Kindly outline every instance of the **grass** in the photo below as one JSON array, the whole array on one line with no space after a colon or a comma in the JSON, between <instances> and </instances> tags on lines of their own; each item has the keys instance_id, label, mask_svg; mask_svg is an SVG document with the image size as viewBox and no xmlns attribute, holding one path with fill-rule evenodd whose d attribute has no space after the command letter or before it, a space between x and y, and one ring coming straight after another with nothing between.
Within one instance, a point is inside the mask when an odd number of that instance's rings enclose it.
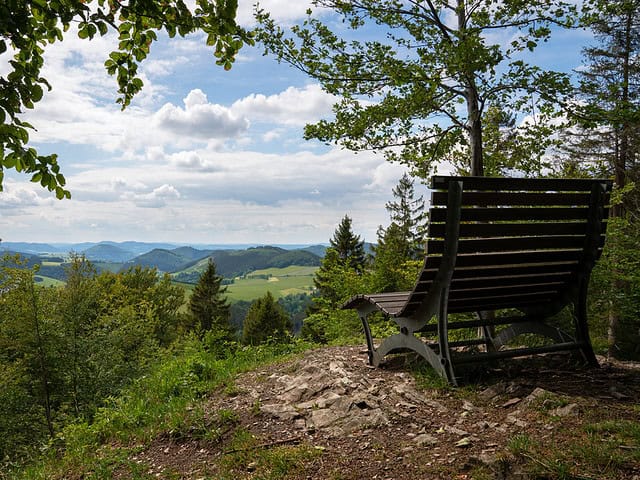
<instances>
[{"instance_id":1,"label":"grass","mask_svg":"<svg viewBox=\"0 0 640 480\"><path fill-rule=\"evenodd\" d=\"M508 441L507 448L512 455L523 460L527 465L527 471L532 477L559 480L578 480L620 478L620 474L635 465L640 465L640 425L636 422L628 420L606 420L601 422L589 423L574 431L560 443L557 438L554 443L536 441L526 434L517 435Z\"/></svg>"},{"instance_id":2,"label":"grass","mask_svg":"<svg viewBox=\"0 0 640 480\"><path fill-rule=\"evenodd\" d=\"M304 468L304 463L322 454L322 450L305 445L288 445L260 444L256 438L247 431L240 427L235 433L230 445L230 449L220 463L220 472L217 472L216 478L223 479L233 479L242 478L250 471L250 478L257 478L267 480L275 480L285 478Z\"/></svg>"},{"instance_id":3,"label":"grass","mask_svg":"<svg viewBox=\"0 0 640 480\"><path fill-rule=\"evenodd\" d=\"M269 279L251 278L238 279L232 284L228 286L228 297L231 302L241 300L251 301L263 296L268 292L271 292L275 299L291 294L304 293L310 293L313 289L313 275L306 275L304 276L273 276Z\"/></svg>"},{"instance_id":4,"label":"grass","mask_svg":"<svg viewBox=\"0 0 640 480\"><path fill-rule=\"evenodd\" d=\"M314 287L313 280L317 267L295 266L290 266L285 268L273 268L255 271L243 278L236 278L233 284L227 286L227 297L232 303L240 300L251 301L261 297L270 292L276 300L287 295L301 293L311 293ZM187 302L195 285L177 282L173 283L182 286L187 294ZM259 275L264 278L252 278Z\"/></svg>"},{"instance_id":5,"label":"grass","mask_svg":"<svg viewBox=\"0 0 640 480\"><path fill-rule=\"evenodd\" d=\"M270 275L274 277L311 276L315 275L316 271L318 270L318 266L301 266L294 265L283 268L273 268L258 270L254 271L247 275L248 278L254 275Z\"/></svg>"},{"instance_id":6,"label":"grass","mask_svg":"<svg viewBox=\"0 0 640 480\"><path fill-rule=\"evenodd\" d=\"M237 374L300 352L311 346L302 342L241 348L227 358L221 359L214 353L207 352L197 340L185 341L180 351L168 358L162 359L151 373L137 381L120 396L110 399L107 405L99 410L91 424L84 422L73 424L64 429L39 463L7 474L6 478L36 479L91 478L113 478L114 472L124 469L134 478L129 459L134 448L143 448L153 440L164 436L176 439L190 437L215 442L234 429L238 420L234 412L227 410L207 413L203 406L207 393L228 385Z\"/></svg>"},{"instance_id":7,"label":"grass","mask_svg":"<svg viewBox=\"0 0 640 480\"><path fill-rule=\"evenodd\" d=\"M50 277L39 275L35 275L36 281L38 282L37 285L47 287L55 286L53 287L64 286L66 282L59 280Z\"/></svg>"}]
</instances>

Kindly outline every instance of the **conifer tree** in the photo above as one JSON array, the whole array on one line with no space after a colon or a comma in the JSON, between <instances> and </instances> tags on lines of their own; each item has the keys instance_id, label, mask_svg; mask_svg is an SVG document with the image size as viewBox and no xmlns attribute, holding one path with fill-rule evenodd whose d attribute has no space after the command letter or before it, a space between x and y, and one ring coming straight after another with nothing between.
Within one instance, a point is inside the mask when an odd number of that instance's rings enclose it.
<instances>
[{"instance_id":1,"label":"conifer tree","mask_svg":"<svg viewBox=\"0 0 640 480\"><path fill-rule=\"evenodd\" d=\"M345 275L349 276L349 271L361 276L364 271L366 263L366 257L364 249L364 242L360 240L360 236L355 235L351 229L352 219L346 214L336 229L333 236L330 240L330 245L314 278L314 284L323 301L335 306L343 299L343 288ZM319 298L315 298L313 303L317 306Z\"/></svg>"},{"instance_id":2,"label":"conifer tree","mask_svg":"<svg viewBox=\"0 0 640 480\"><path fill-rule=\"evenodd\" d=\"M202 273L190 299L189 305L189 309L194 319L197 328L203 333L207 331L212 331L218 336L223 339L233 339L233 333L229 322L230 312L230 308L225 295L227 288L222 285L222 276L217 275L214 261L210 258L206 270Z\"/></svg>"},{"instance_id":3,"label":"conifer tree","mask_svg":"<svg viewBox=\"0 0 640 480\"><path fill-rule=\"evenodd\" d=\"M280 304L275 301L271 293L267 292L264 296L255 301L251 306L245 318L243 328L243 342L246 344L255 345L263 343L271 338L281 340L285 338L290 334L292 327L291 320Z\"/></svg>"},{"instance_id":4,"label":"conifer tree","mask_svg":"<svg viewBox=\"0 0 640 480\"><path fill-rule=\"evenodd\" d=\"M580 72L579 103L572 113L576 125L572 135L566 135L565 153L568 161L563 164L562 173L612 176L620 192L624 193L612 207L610 213L607 246L601 263L608 281L599 287L603 298L608 304L608 334L609 354L618 357L640 356L637 313L640 302L640 277L638 273L637 234L640 223L640 144L638 140L640 133L640 0L598 0L587 4L586 22L594 33L596 44L584 50L587 66ZM594 273L598 282L598 269Z\"/></svg>"},{"instance_id":5,"label":"conifer tree","mask_svg":"<svg viewBox=\"0 0 640 480\"><path fill-rule=\"evenodd\" d=\"M392 189L394 200L387 202L385 206L389 213L392 224L395 224L393 236L402 235L404 241L401 243L406 243L407 249L404 256L404 260L422 258L424 251L424 241L426 229L426 224L427 214L425 206L425 202L422 195L416 198L414 182L409 175L405 173L401 178L396 186ZM378 231L378 243L385 240L386 232L381 226Z\"/></svg>"},{"instance_id":6,"label":"conifer tree","mask_svg":"<svg viewBox=\"0 0 640 480\"><path fill-rule=\"evenodd\" d=\"M352 268L356 270L360 273L364 271L366 257L364 247L364 243L359 236L354 234L352 230L352 219L347 215L345 215L336 230L330 242L331 247L335 250L338 256L339 260L344 266Z\"/></svg>"}]
</instances>

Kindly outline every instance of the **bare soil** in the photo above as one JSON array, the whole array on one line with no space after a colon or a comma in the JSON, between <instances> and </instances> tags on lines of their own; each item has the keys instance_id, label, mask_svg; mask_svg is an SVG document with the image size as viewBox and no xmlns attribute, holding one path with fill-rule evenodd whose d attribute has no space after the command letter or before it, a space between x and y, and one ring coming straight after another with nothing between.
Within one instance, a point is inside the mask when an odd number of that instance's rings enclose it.
<instances>
[{"instance_id":1,"label":"bare soil","mask_svg":"<svg viewBox=\"0 0 640 480\"><path fill-rule=\"evenodd\" d=\"M368 366L363 348L350 346L315 349L294 360L266 366L238 377L234 386L208 396L204 413L204 424L216 435L166 433L129 459L156 478L205 479L231 478L350 479L553 479L558 478L640 480L640 444L616 443L609 462L593 459L598 445L618 441L608 430L594 435L592 425L602 425L609 421L637 425L640 420L640 365L609 361L603 358L599 369L582 369L562 354L507 362L504 367L482 372L473 382L458 388L417 384L406 357L399 356L377 370ZM294 465L265 465L263 454L285 455Z\"/></svg>"}]
</instances>

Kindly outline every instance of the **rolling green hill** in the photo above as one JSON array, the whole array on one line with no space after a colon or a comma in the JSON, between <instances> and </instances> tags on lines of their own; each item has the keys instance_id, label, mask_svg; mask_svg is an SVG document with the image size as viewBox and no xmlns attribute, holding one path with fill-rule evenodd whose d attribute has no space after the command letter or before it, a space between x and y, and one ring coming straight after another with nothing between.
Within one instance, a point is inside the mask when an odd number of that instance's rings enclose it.
<instances>
[{"instance_id":1,"label":"rolling green hill","mask_svg":"<svg viewBox=\"0 0 640 480\"><path fill-rule=\"evenodd\" d=\"M139 266L152 268L156 268L161 272L169 273L179 271L194 261L194 254L191 250L196 250L188 247L182 247L173 250L159 249L155 249L149 252L136 257L125 263L122 268L124 270L132 266ZM205 251L200 251L204 257L209 253Z\"/></svg>"},{"instance_id":2,"label":"rolling green hill","mask_svg":"<svg viewBox=\"0 0 640 480\"><path fill-rule=\"evenodd\" d=\"M266 246L262 247L255 247L243 250L218 250L211 252L210 256L215 261L217 273L226 278L235 278L257 270L272 268L284 268L294 265L299 266L316 267L320 265L321 258L310 252L302 250L287 250L277 247ZM176 281L188 283L196 283L201 273L205 269L209 256L191 264L179 271L175 271L173 276Z\"/></svg>"},{"instance_id":3,"label":"rolling green hill","mask_svg":"<svg viewBox=\"0 0 640 480\"><path fill-rule=\"evenodd\" d=\"M302 293L311 294L314 288L313 279L318 267L314 266L289 266L285 268L272 268L253 271L244 277L234 279L233 283L227 286L227 297L233 303L239 301L252 301L262 296L268 291L277 299L289 295ZM178 283L184 287L189 296L193 289L194 284Z\"/></svg>"}]
</instances>

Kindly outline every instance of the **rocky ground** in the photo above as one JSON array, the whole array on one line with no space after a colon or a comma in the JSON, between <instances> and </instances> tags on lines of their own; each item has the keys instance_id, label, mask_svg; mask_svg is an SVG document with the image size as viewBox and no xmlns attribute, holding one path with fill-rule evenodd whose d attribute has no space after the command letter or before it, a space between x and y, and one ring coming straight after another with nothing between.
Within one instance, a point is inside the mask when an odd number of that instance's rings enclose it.
<instances>
[{"instance_id":1,"label":"rocky ground","mask_svg":"<svg viewBox=\"0 0 640 480\"><path fill-rule=\"evenodd\" d=\"M211 478L376 479L617 479L640 480L640 439L624 437L609 425L640 425L640 366L633 364L611 363L601 358L602 368L586 370L578 368L562 356L508 362L509 368L485 373L481 381L454 390L414 374L405 357L398 357L379 370L369 367L362 347L332 347L310 351L295 360L268 366L239 376L232 387L211 394L206 403L203 422L216 435L163 435L130 459L156 478ZM609 456L609 460L597 459L597 455Z\"/></svg>"}]
</instances>

